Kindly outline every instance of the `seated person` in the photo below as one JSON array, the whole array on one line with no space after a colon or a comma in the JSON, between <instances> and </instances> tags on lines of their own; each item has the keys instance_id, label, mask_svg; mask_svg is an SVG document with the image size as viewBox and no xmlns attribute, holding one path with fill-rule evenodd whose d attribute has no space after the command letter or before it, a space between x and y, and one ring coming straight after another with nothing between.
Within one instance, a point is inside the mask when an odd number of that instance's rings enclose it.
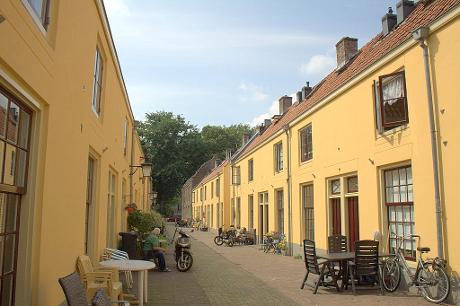
<instances>
[{"instance_id":1,"label":"seated person","mask_svg":"<svg viewBox=\"0 0 460 306\"><path fill-rule=\"evenodd\" d=\"M159 267L159 271L166 272L170 271L166 266L164 254L166 250L160 246L160 242L158 237L161 232L159 228L155 228L149 235L145 241L143 245L144 260L158 259Z\"/></svg>"}]
</instances>

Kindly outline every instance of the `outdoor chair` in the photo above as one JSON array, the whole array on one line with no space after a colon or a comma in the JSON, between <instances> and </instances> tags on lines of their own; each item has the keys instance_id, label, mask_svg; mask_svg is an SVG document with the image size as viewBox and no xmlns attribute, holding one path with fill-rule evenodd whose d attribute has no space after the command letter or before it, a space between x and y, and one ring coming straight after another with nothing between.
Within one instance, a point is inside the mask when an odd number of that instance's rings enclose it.
<instances>
[{"instance_id":1,"label":"outdoor chair","mask_svg":"<svg viewBox=\"0 0 460 306\"><path fill-rule=\"evenodd\" d=\"M347 242L347 237L342 235L333 235L328 237L328 252L333 253L337 253L346 252L348 251Z\"/></svg>"},{"instance_id":2,"label":"outdoor chair","mask_svg":"<svg viewBox=\"0 0 460 306\"><path fill-rule=\"evenodd\" d=\"M108 259L117 260L129 260L129 256L127 252L115 249L110 248L106 248L104 251L103 258L105 260L110 260ZM129 290L133 288L133 281L132 272L130 271L124 271L125 276L126 286Z\"/></svg>"},{"instance_id":3,"label":"outdoor chair","mask_svg":"<svg viewBox=\"0 0 460 306\"><path fill-rule=\"evenodd\" d=\"M108 297L104 289L99 289L96 293L91 303L88 303L86 292L81 278L79 274L75 272L58 280L64 292L68 306L105 306L120 305L129 306L129 302L121 301L112 302Z\"/></svg>"},{"instance_id":4,"label":"outdoor chair","mask_svg":"<svg viewBox=\"0 0 460 306\"><path fill-rule=\"evenodd\" d=\"M375 283L377 282L380 286L381 293L384 294L383 289L379 266L379 259L378 254L379 242L372 240L361 240L355 242L355 256L354 261L348 263L349 268L353 294L356 294L355 283L357 278L359 280L363 278L370 279Z\"/></svg>"},{"instance_id":5,"label":"outdoor chair","mask_svg":"<svg viewBox=\"0 0 460 306\"><path fill-rule=\"evenodd\" d=\"M94 269L90 259L87 255L80 255L77 260L77 265L78 271L84 282L86 287L87 296L93 296L101 288L106 290L111 299L115 301L122 299L123 295L122 288L122 284L119 280L118 269L102 268Z\"/></svg>"},{"instance_id":6,"label":"outdoor chair","mask_svg":"<svg viewBox=\"0 0 460 306\"><path fill-rule=\"evenodd\" d=\"M303 289L307 281L309 274L315 274L319 276L319 278L315 285L313 294L316 294L318 289L319 285L327 286L328 285L324 280L325 276L329 273L329 266L327 260L318 260L316 253L315 241L310 240L306 239L303 241L304 247L304 259L307 272L305 276L301 285L301 289ZM336 280L334 274L332 274L335 284L336 284ZM338 290L338 285L335 286Z\"/></svg>"}]
</instances>

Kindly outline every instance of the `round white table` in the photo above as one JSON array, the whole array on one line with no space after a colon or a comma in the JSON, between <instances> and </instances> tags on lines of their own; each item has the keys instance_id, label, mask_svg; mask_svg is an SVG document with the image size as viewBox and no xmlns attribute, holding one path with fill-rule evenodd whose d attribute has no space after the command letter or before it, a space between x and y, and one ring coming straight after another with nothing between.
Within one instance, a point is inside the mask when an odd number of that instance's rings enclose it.
<instances>
[{"instance_id":1,"label":"round white table","mask_svg":"<svg viewBox=\"0 0 460 306\"><path fill-rule=\"evenodd\" d=\"M155 263L149 261L139 260L107 260L99 263L102 267L115 268L121 271L138 271L138 293L139 305L142 305L147 302L148 296L148 270L156 267Z\"/></svg>"}]
</instances>

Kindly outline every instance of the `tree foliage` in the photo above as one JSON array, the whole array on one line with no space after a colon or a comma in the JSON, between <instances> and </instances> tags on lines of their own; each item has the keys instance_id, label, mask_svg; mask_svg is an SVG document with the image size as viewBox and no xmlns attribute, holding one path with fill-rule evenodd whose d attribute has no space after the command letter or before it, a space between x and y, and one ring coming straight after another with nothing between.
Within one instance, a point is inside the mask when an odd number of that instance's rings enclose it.
<instances>
[{"instance_id":1,"label":"tree foliage","mask_svg":"<svg viewBox=\"0 0 460 306\"><path fill-rule=\"evenodd\" d=\"M189 123L182 116L167 112L161 111L146 114L146 119L137 124L139 134L146 157L153 163L153 170L152 175L154 190L158 192L158 199L160 206L160 212L164 214L170 210L166 204L171 203L178 203L177 197L180 193L180 189L187 179L192 176L203 163L216 155L223 159L227 150L236 150L241 144L243 133L251 132L249 126L241 124L229 126L206 126L200 131L196 126Z\"/></svg>"}]
</instances>

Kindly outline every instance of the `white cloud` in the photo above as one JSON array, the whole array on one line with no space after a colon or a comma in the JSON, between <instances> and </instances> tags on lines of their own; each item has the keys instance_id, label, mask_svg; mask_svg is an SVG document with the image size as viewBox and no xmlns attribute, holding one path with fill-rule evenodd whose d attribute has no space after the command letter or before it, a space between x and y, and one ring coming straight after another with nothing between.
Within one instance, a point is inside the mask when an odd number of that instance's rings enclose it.
<instances>
[{"instance_id":1,"label":"white cloud","mask_svg":"<svg viewBox=\"0 0 460 306\"><path fill-rule=\"evenodd\" d=\"M250 101L258 102L262 102L267 100L269 96L265 93L263 92L262 88L256 85L251 83L241 82L238 88L243 94L240 98L243 102L252 102Z\"/></svg>"},{"instance_id":2,"label":"white cloud","mask_svg":"<svg viewBox=\"0 0 460 306\"><path fill-rule=\"evenodd\" d=\"M128 16L131 14L130 13L129 9L124 0L104 0L104 5L107 11L109 16Z\"/></svg>"},{"instance_id":3,"label":"white cloud","mask_svg":"<svg viewBox=\"0 0 460 306\"><path fill-rule=\"evenodd\" d=\"M300 70L301 74L307 76L312 76L316 77L320 79L333 70L335 66L335 58L329 55L318 54L311 57L308 62L301 65Z\"/></svg>"}]
</instances>

